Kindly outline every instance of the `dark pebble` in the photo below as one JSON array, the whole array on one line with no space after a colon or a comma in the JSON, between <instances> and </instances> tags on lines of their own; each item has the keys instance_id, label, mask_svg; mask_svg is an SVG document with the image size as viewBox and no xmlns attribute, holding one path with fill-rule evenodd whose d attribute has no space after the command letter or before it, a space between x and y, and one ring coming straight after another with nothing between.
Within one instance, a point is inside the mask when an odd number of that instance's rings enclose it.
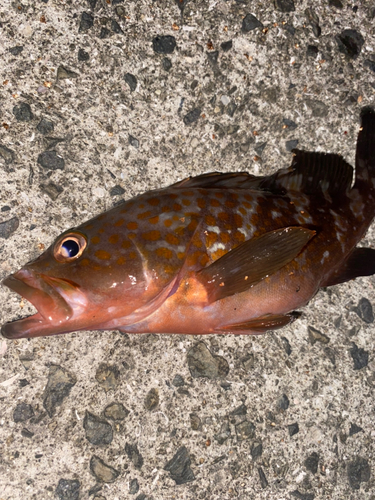
<instances>
[{"instance_id":1,"label":"dark pebble","mask_svg":"<svg viewBox=\"0 0 375 500\"><path fill-rule=\"evenodd\" d=\"M289 131L292 131L296 129L298 125L293 121L285 118L283 120L283 124L287 127Z\"/></svg>"},{"instance_id":2,"label":"dark pebble","mask_svg":"<svg viewBox=\"0 0 375 500\"><path fill-rule=\"evenodd\" d=\"M172 63L170 59L166 57L164 59L163 57L162 64L163 68L165 71L169 71L172 67Z\"/></svg>"},{"instance_id":3,"label":"dark pebble","mask_svg":"<svg viewBox=\"0 0 375 500\"><path fill-rule=\"evenodd\" d=\"M6 165L7 165L11 164L14 161L15 155L13 151L5 146L1 145L0 146L0 157L4 160Z\"/></svg>"},{"instance_id":4,"label":"dark pebble","mask_svg":"<svg viewBox=\"0 0 375 500\"><path fill-rule=\"evenodd\" d=\"M214 439L218 442L219 445L225 444L223 443L231 436L231 432L229 423L228 421L224 421L221 425L220 430L217 434L214 435Z\"/></svg>"},{"instance_id":5,"label":"dark pebble","mask_svg":"<svg viewBox=\"0 0 375 500\"><path fill-rule=\"evenodd\" d=\"M184 385L185 384L184 380L182 376L178 374L177 373L173 379L172 384L173 385L176 387L180 387Z\"/></svg>"},{"instance_id":6,"label":"dark pebble","mask_svg":"<svg viewBox=\"0 0 375 500\"><path fill-rule=\"evenodd\" d=\"M18 423L20 422L24 422L28 420L34 416L34 411L31 405L24 403L19 403L16 407L13 413L13 418L14 422Z\"/></svg>"},{"instance_id":7,"label":"dark pebble","mask_svg":"<svg viewBox=\"0 0 375 500\"><path fill-rule=\"evenodd\" d=\"M130 412L127 408L126 409L122 403L116 403L114 402L110 404L105 408L103 413L105 417L116 421L119 421L124 420L129 414Z\"/></svg>"},{"instance_id":8,"label":"dark pebble","mask_svg":"<svg viewBox=\"0 0 375 500\"><path fill-rule=\"evenodd\" d=\"M178 485L193 481L195 478L194 474L190 467L191 462L188 449L184 446L178 449L178 450L171 460L164 466L164 470L170 472L171 477Z\"/></svg>"},{"instance_id":9,"label":"dark pebble","mask_svg":"<svg viewBox=\"0 0 375 500\"><path fill-rule=\"evenodd\" d=\"M328 108L326 104L321 101L317 100L310 99L306 99L305 101L306 105L310 108L314 117L321 117L321 118L326 116L328 112Z\"/></svg>"},{"instance_id":10,"label":"dark pebble","mask_svg":"<svg viewBox=\"0 0 375 500\"><path fill-rule=\"evenodd\" d=\"M279 399L277 403L277 405L280 409L285 410L287 410L289 407L289 400L287 396L288 395L283 394Z\"/></svg>"},{"instance_id":11,"label":"dark pebble","mask_svg":"<svg viewBox=\"0 0 375 500\"><path fill-rule=\"evenodd\" d=\"M375 61L368 59L367 58L364 62L364 66L368 68L373 72L375 72Z\"/></svg>"},{"instance_id":12,"label":"dark pebble","mask_svg":"<svg viewBox=\"0 0 375 500\"><path fill-rule=\"evenodd\" d=\"M254 146L254 150L258 156L262 156L262 154L267 144L267 142L263 142L265 143L258 144L255 148Z\"/></svg>"},{"instance_id":13,"label":"dark pebble","mask_svg":"<svg viewBox=\"0 0 375 500\"><path fill-rule=\"evenodd\" d=\"M242 24L242 31L246 33L251 31L257 28L263 28L263 25L255 16L251 14L247 14L244 18Z\"/></svg>"},{"instance_id":14,"label":"dark pebble","mask_svg":"<svg viewBox=\"0 0 375 500\"><path fill-rule=\"evenodd\" d=\"M124 3L124 0L112 0L112 4L113 6Z\"/></svg>"},{"instance_id":15,"label":"dark pebble","mask_svg":"<svg viewBox=\"0 0 375 500\"><path fill-rule=\"evenodd\" d=\"M284 13L295 11L295 7L294 2L293 0L276 0L274 1L275 5L275 8L280 11Z\"/></svg>"},{"instance_id":16,"label":"dark pebble","mask_svg":"<svg viewBox=\"0 0 375 500\"><path fill-rule=\"evenodd\" d=\"M60 65L58 68L57 73L57 80L73 79L78 77L79 76L78 73L75 72L64 66Z\"/></svg>"},{"instance_id":17,"label":"dark pebble","mask_svg":"<svg viewBox=\"0 0 375 500\"><path fill-rule=\"evenodd\" d=\"M235 426L235 429L238 441L241 441L252 438L255 436L255 427L253 423L246 420Z\"/></svg>"},{"instance_id":18,"label":"dark pebble","mask_svg":"<svg viewBox=\"0 0 375 500\"><path fill-rule=\"evenodd\" d=\"M343 5L341 1L342 0L328 0L329 7L330 6L334 7L340 9L344 8L343 7Z\"/></svg>"},{"instance_id":19,"label":"dark pebble","mask_svg":"<svg viewBox=\"0 0 375 500\"><path fill-rule=\"evenodd\" d=\"M196 431L201 430L202 426L201 420L197 414L191 413L190 416L190 425L192 430Z\"/></svg>"},{"instance_id":20,"label":"dark pebble","mask_svg":"<svg viewBox=\"0 0 375 500\"><path fill-rule=\"evenodd\" d=\"M225 111L228 116L233 117L234 114L237 109L237 106L232 100L227 106Z\"/></svg>"},{"instance_id":21,"label":"dark pebble","mask_svg":"<svg viewBox=\"0 0 375 500\"><path fill-rule=\"evenodd\" d=\"M319 37L321 33L321 29L319 25L319 18L316 13L314 9L310 7L305 10L305 13L308 20L313 30L314 36Z\"/></svg>"},{"instance_id":22,"label":"dark pebble","mask_svg":"<svg viewBox=\"0 0 375 500\"><path fill-rule=\"evenodd\" d=\"M55 491L56 496L61 500L78 500L80 492L80 482L77 480L60 479Z\"/></svg>"},{"instance_id":23,"label":"dark pebble","mask_svg":"<svg viewBox=\"0 0 375 500\"><path fill-rule=\"evenodd\" d=\"M311 455L310 455L305 459L304 464L307 470L308 470L314 474L316 474L318 469L319 457L318 453L314 452L312 452Z\"/></svg>"},{"instance_id":24,"label":"dark pebble","mask_svg":"<svg viewBox=\"0 0 375 500\"><path fill-rule=\"evenodd\" d=\"M84 61L88 61L90 57L88 51L87 53L84 49L80 48L78 51L78 60L84 62Z\"/></svg>"},{"instance_id":25,"label":"dark pebble","mask_svg":"<svg viewBox=\"0 0 375 500\"><path fill-rule=\"evenodd\" d=\"M110 483L114 482L117 478L119 476L120 472L108 465L102 460L98 457L94 455L90 461L90 469L91 471L98 481L106 483Z\"/></svg>"},{"instance_id":26,"label":"dark pebble","mask_svg":"<svg viewBox=\"0 0 375 500\"><path fill-rule=\"evenodd\" d=\"M157 408L159 404L159 393L157 388L152 388L148 393L145 398L144 402L146 410L151 411Z\"/></svg>"},{"instance_id":27,"label":"dark pebble","mask_svg":"<svg viewBox=\"0 0 375 500\"><path fill-rule=\"evenodd\" d=\"M116 196L123 195L125 193L125 189L120 186L121 185L116 185L110 189L110 195L112 196Z\"/></svg>"},{"instance_id":28,"label":"dark pebble","mask_svg":"<svg viewBox=\"0 0 375 500\"><path fill-rule=\"evenodd\" d=\"M11 210L11 207L7 205L4 206L0 208L2 209L0 211L2 212L6 212Z\"/></svg>"},{"instance_id":29,"label":"dark pebble","mask_svg":"<svg viewBox=\"0 0 375 500\"><path fill-rule=\"evenodd\" d=\"M352 346L351 350L350 348L350 353L354 363L354 370L359 370L367 366L368 364L369 353L365 350L362 348L358 348L358 347L353 341Z\"/></svg>"},{"instance_id":30,"label":"dark pebble","mask_svg":"<svg viewBox=\"0 0 375 500\"><path fill-rule=\"evenodd\" d=\"M175 37L168 35L164 36L160 36L158 35L153 39L152 43L153 49L156 53L161 54L172 54L176 47L176 42Z\"/></svg>"},{"instance_id":31,"label":"dark pebble","mask_svg":"<svg viewBox=\"0 0 375 500\"><path fill-rule=\"evenodd\" d=\"M263 447L261 442L254 442L251 448L251 455L253 460L255 460L261 456L263 451Z\"/></svg>"},{"instance_id":32,"label":"dark pebble","mask_svg":"<svg viewBox=\"0 0 375 500\"><path fill-rule=\"evenodd\" d=\"M52 150L53 151L45 151L39 154L37 161L43 168L48 169L55 170L59 169L63 170L65 166L65 162L64 159L57 154L56 151Z\"/></svg>"},{"instance_id":33,"label":"dark pebble","mask_svg":"<svg viewBox=\"0 0 375 500\"><path fill-rule=\"evenodd\" d=\"M30 382L26 379L20 379L19 381L19 385L21 388L26 386L30 384Z\"/></svg>"},{"instance_id":34,"label":"dark pebble","mask_svg":"<svg viewBox=\"0 0 375 500\"><path fill-rule=\"evenodd\" d=\"M111 22L111 27L112 31L116 34L123 34L123 31L121 27L116 20L112 19Z\"/></svg>"},{"instance_id":35,"label":"dark pebble","mask_svg":"<svg viewBox=\"0 0 375 500\"><path fill-rule=\"evenodd\" d=\"M18 228L19 226L19 219L16 217L14 217L10 219L1 223L0 224L0 238L8 239Z\"/></svg>"},{"instance_id":36,"label":"dark pebble","mask_svg":"<svg viewBox=\"0 0 375 500\"><path fill-rule=\"evenodd\" d=\"M263 467L258 467L258 472L261 484L261 486L263 489L267 488L268 484L268 482L266 478L265 474L262 468Z\"/></svg>"},{"instance_id":37,"label":"dark pebble","mask_svg":"<svg viewBox=\"0 0 375 500\"><path fill-rule=\"evenodd\" d=\"M142 493L138 495L135 499L136 500L148 500L147 496L144 494Z\"/></svg>"},{"instance_id":38,"label":"dark pebble","mask_svg":"<svg viewBox=\"0 0 375 500\"><path fill-rule=\"evenodd\" d=\"M313 45L309 45L307 46L306 55L307 57L311 57L316 58L319 52L319 50L317 46Z\"/></svg>"},{"instance_id":39,"label":"dark pebble","mask_svg":"<svg viewBox=\"0 0 375 500\"><path fill-rule=\"evenodd\" d=\"M185 124L186 125L190 125L198 120L201 114L201 109L199 108L195 108L189 112L184 116L183 120Z\"/></svg>"},{"instance_id":40,"label":"dark pebble","mask_svg":"<svg viewBox=\"0 0 375 500\"><path fill-rule=\"evenodd\" d=\"M359 426L352 422L349 431L349 436L352 436L360 432L363 432L363 429Z\"/></svg>"},{"instance_id":41,"label":"dark pebble","mask_svg":"<svg viewBox=\"0 0 375 500\"><path fill-rule=\"evenodd\" d=\"M221 388L226 391L231 390L232 386L229 382L224 382L226 381L222 382L221 381L220 386Z\"/></svg>"},{"instance_id":42,"label":"dark pebble","mask_svg":"<svg viewBox=\"0 0 375 500\"><path fill-rule=\"evenodd\" d=\"M22 102L13 107L13 114L15 117L17 121L26 122L30 121L32 120L34 116L31 110L31 108L29 104L24 102Z\"/></svg>"},{"instance_id":43,"label":"dark pebble","mask_svg":"<svg viewBox=\"0 0 375 500\"><path fill-rule=\"evenodd\" d=\"M310 344L313 345L317 342L319 342L325 344L329 343L330 341L329 337L324 334L318 330L311 326L308 326L308 335Z\"/></svg>"},{"instance_id":44,"label":"dark pebble","mask_svg":"<svg viewBox=\"0 0 375 500\"><path fill-rule=\"evenodd\" d=\"M91 9L94 10L96 6L97 2L97 0L87 0Z\"/></svg>"},{"instance_id":45,"label":"dark pebble","mask_svg":"<svg viewBox=\"0 0 375 500\"><path fill-rule=\"evenodd\" d=\"M42 184L39 186L42 192L43 192L49 196L54 202L63 191L63 187L59 186L52 182L51 182L47 184Z\"/></svg>"},{"instance_id":46,"label":"dark pebble","mask_svg":"<svg viewBox=\"0 0 375 500\"><path fill-rule=\"evenodd\" d=\"M106 421L101 419L97 416L87 411L83 422L83 426L86 434L86 438L91 444L96 445L106 445L111 443L113 439L113 431L111 425Z\"/></svg>"},{"instance_id":47,"label":"dark pebble","mask_svg":"<svg viewBox=\"0 0 375 500\"><path fill-rule=\"evenodd\" d=\"M38 124L36 128L41 134L46 135L52 133L54 130L54 123L44 118L42 118L40 122Z\"/></svg>"},{"instance_id":48,"label":"dark pebble","mask_svg":"<svg viewBox=\"0 0 375 500\"><path fill-rule=\"evenodd\" d=\"M218 61L219 51L215 51L211 52L207 52L207 54L208 62L212 65L216 65Z\"/></svg>"},{"instance_id":49,"label":"dark pebble","mask_svg":"<svg viewBox=\"0 0 375 500\"><path fill-rule=\"evenodd\" d=\"M223 51L226 52L227 52L232 49L233 45L233 44L232 40L228 40L230 41L222 42L220 46Z\"/></svg>"},{"instance_id":50,"label":"dark pebble","mask_svg":"<svg viewBox=\"0 0 375 500\"><path fill-rule=\"evenodd\" d=\"M140 469L143 465L144 461L142 456L138 449L137 445L136 444L132 445L128 443L126 443L125 448L125 452L127 455L129 459L133 464L136 469Z\"/></svg>"},{"instance_id":51,"label":"dark pebble","mask_svg":"<svg viewBox=\"0 0 375 500\"><path fill-rule=\"evenodd\" d=\"M129 134L128 140L130 145L137 149L139 148L139 140L133 136Z\"/></svg>"},{"instance_id":52,"label":"dark pebble","mask_svg":"<svg viewBox=\"0 0 375 500\"><path fill-rule=\"evenodd\" d=\"M335 37L337 42L339 51L347 56L351 59L356 59L359 55L361 51L364 41L363 37L358 31L351 29L347 29Z\"/></svg>"},{"instance_id":53,"label":"dark pebble","mask_svg":"<svg viewBox=\"0 0 375 500\"><path fill-rule=\"evenodd\" d=\"M23 50L25 48L21 45L17 45L19 46L15 46L9 49L9 51L12 55L16 56L20 54Z\"/></svg>"},{"instance_id":54,"label":"dark pebble","mask_svg":"<svg viewBox=\"0 0 375 500\"><path fill-rule=\"evenodd\" d=\"M356 457L353 461L349 462L347 466L347 471L350 487L355 490L360 490L360 483L369 481L371 472L369 464L367 459L360 457Z\"/></svg>"},{"instance_id":55,"label":"dark pebble","mask_svg":"<svg viewBox=\"0 0 375 500\"><path fill-rule=\"evenodd\" d=\"M48 381L43 396L43 406L51 418L54 414L57 406L62 404L63 400L69 395L71 388L77 383L76 377L68 371L58 365L53 365L49 367Z\"/></svg>"},{"instance_id":56,"label":"dark pebble","mask_svg":"<svg viewBox=\"0 0 375 500\"><path fill-rule=\"evenodd\" d=\"M127 84L128 84L131 91L132 92L134 92L136 90L137 86L137 81L136 77L133 74L127 73L124 75L124 79Z\"/></svg>"},{"instance_id":57,"label":"dark pebble","mask_svg":"<svg viewBox=\"0 0 375 500\"><path fill-rule=\"evenodd\" d=\"M102 362L99 366L96 372L95 377L100 386L107 392L112 389L115 389L119 382L119 378L120 374L119 370L117 366L104 364Z\"/></svg>"},{"instance_id":58,"label":"dark pebble","mask_svg":"<svg viewBox=\"0 0 375 500\"><path fill-rule=\"evenodd\" d=\"M79 27L79 32L84 32L92 28L94 23L94 18L90 13L84 12L83 12L81 16L81 19Z\"/></svg>"},{"instance_id":59,"label":"dark pebble","mask_svg":"<svg viewBox=\"0 0 375 500\"><path fill-rule=\"evenodd\" d=\"M215 356L210 352L205 343L201 341L192 346L188 352L187 357L188 364L191 375L195 378L203 377L211 379L225 377L229 372L229 366L227 361L222 356Z\"/></svg>"},{"instance_id":60,"label":"dark pebble","mask_svg":"<svg viewBox=\"0 0 375 500\"><path fill-rule=\"evenodd\" d=\"M298 433L299 431L299 427L298 423L294 423L287 426L288 428L289 436L291 437Z\"/></svg>"},{"instance_id":61,"label":"dark pebble","mask_svg":"<svg viewBox=\"0 0 375 500\"><path fill-rule=\"evenodd\" d=\"M32 438L34 435L35 434L26 428L23 428L21 432L21 435L24 437L28 438Z\"/></svg>"},{"instance_id":62,"label":"dark pebble","mask_svg":"<svg viewBox=\"0 0 375 500\"><path fill-rule=\"evenodd\" d=\"M100 39L104 39L108 38L112 35L111 31L107 28L106 27L102 27L100 32L99 37Z\"/></svg>"},{"instance_id":63,"label":"dark pebble","mask_svg":"<svg viewBox=\"0 0 375 500\"><path fill-rule=\"evenodd\" d=\"M181 13L183 12L185 5L190 1L188 0L174 0L179 9L180 9Z\"/></svg>"},{"instance_id":64,"label":"dark pebble","mask_svg":"<svg viewBox=\"0 0 375 500\"><path fill-rule=\"evenodd\" d=\"M139 484L137 479L135 478L130 481L129 489L129 493L132 494L136 494L139 490Z\"/></svg>"},{"instance_id":65,"label":"dark pebble","mask_svg":"<svg viewBox=\"0 0 375 500\"><path fill-rule=\"evenodd\" d=\"M299 500L314 500L315 496L314 493L302 493L297 490L296 490L292 492L291 491L291 495Z\"/></svg>"},{"instance_id":66,"label":"dark pebble","mask_svg":"<svg viewBox=\"0 0 375 500\"><path fill-rule=\"evenodd\" d=\"M290 356L290 355L292 351L291 346L289 340L285 337L281 337L281 341L284 349L287 355Z\"/></svg>"},{"instance_id":67,"label":"dark pebble","mask_svg":"<svg viewBox=\"0 0 375 500\"><path fill-rule=\"evenodd\" d=\"M363 321L369 324L374 322L374 317L372 305L368 299L364 297L362 297L359 301L358 305L354 310Z\"/></svg>"},{"instance_id":68,"label":"dark pebble","mask_svg":"<svg viewBox=\"0 0 375 500\"><path fill-rule=\"evenodd\" d=\"M299 141L297 140L299 139L295 139L293 140L289 140L285 142L285 144L286 150L290 152L291 151L297 147Z\"/></svg>"},{"instance_id":69,"label":"dark pebble","mask_svg":"<svg viewBox=\"0 0 375 500\"><path fill-rule=\"evenodd\" d=\"M245 404L241 404L241 405L237 407L237 408L230 412L230 415L233 416L243 416L247 414L247 407Z\"/></svg>"}]
</instances>

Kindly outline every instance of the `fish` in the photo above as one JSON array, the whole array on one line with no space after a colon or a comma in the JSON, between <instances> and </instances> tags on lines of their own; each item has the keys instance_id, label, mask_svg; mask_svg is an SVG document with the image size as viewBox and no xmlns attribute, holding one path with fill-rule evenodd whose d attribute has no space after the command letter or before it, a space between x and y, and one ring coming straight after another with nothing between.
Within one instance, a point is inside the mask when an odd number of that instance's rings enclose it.
<instances>
[{"instance_id":1,"label":"fish","mask_svg":"<svg viewBox=\"0 0 375 500\"><path fill-rule=\"evenodd\" d=\"M43 254L3 280L3 284L35 306L37 314L4 324L0 331L5 338L14 339L53 335L84 330L117 330L127 333L231 334L258 334L288 325L301 315L297 310L307 304L319 289L375 273L375 249L357 247L373 220L375 209L375 115L373 108L363 108L356 149L355 170L338 154L294 150L291 166L267 176L254 176L246 172L228 173L213 172L185 179L167 187L150 191L123 202L77 227L63 232Z\"/></svg>"}]
</instances>

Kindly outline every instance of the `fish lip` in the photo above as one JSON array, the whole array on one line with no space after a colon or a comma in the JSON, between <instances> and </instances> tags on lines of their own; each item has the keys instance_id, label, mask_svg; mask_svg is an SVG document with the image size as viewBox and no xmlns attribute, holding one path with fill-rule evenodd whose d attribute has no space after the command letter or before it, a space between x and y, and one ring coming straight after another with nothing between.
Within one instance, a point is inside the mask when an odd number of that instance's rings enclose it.
<instances>
[{"instance_id":1,"label":"fish lip","mask_svg":"<svg viewBox=\"0 0 375 500\"><path fill-rule=\"evenodd\" d=\"M51 278L45 275L33 272L27 269L21 269L21 270L9 276L3 280L2 284L18 294L27 300L36 308L38 312L31 316L5 323L1 329L1 333L5 338L12 339L35 337L43 335L52 335L61 332L61 327L67 320L71 318L73 311L67 300L62 295L60 290L63 286L65 289L74 288L73 284L61 278Z\"/></svg>"}]
</instances>

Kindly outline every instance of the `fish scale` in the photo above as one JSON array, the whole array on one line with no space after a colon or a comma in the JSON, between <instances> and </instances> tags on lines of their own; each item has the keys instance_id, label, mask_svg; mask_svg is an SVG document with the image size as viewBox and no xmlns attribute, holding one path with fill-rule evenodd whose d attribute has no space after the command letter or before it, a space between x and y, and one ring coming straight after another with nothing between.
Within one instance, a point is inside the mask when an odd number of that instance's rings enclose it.
<instances>
[{"instance_id":1,"label":"fish scale","mask_svg":"<svg viewBox=\"0 0 375 500\"><path fill-rule=\"evenodd\" d=\"M340 155L294 151L292 165L269 176L257 177L245 173L212 173L182 180L168 187L142 194L60 235L41 256L4 280L4 284L34 304L38 311L36 315L2 325L2 334L9 338L31 337L91 329L116 329L130 333L232 333L255 334L287 325L298 317L295 309L305 305L320 288L375 273L375 249L355 248L373 219L375 206L375 112L366 108L362 114L362 125L358 137L356 157L356 176L352 186L353 170Z\"/></svg>"}]
</instances>

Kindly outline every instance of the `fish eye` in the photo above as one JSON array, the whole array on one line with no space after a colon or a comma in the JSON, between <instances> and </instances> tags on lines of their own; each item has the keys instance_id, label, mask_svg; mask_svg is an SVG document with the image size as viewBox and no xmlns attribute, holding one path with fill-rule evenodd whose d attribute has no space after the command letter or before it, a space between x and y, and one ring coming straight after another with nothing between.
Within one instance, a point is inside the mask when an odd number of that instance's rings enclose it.
<instances>
[{"instance_id":1,"label":"fish eye","mask_svg":"<svg viewBox=\"0 0 375 500\"><path fill-rule=\"evenodd\" d=\"M87 245L87 242L84 236L78 233L74 233L72 234L66 235L61 239L56 242L54 249L54 256L58 261L63 262L69 262L77 259L81 256Z\"/></svg>"}]
</instances>

